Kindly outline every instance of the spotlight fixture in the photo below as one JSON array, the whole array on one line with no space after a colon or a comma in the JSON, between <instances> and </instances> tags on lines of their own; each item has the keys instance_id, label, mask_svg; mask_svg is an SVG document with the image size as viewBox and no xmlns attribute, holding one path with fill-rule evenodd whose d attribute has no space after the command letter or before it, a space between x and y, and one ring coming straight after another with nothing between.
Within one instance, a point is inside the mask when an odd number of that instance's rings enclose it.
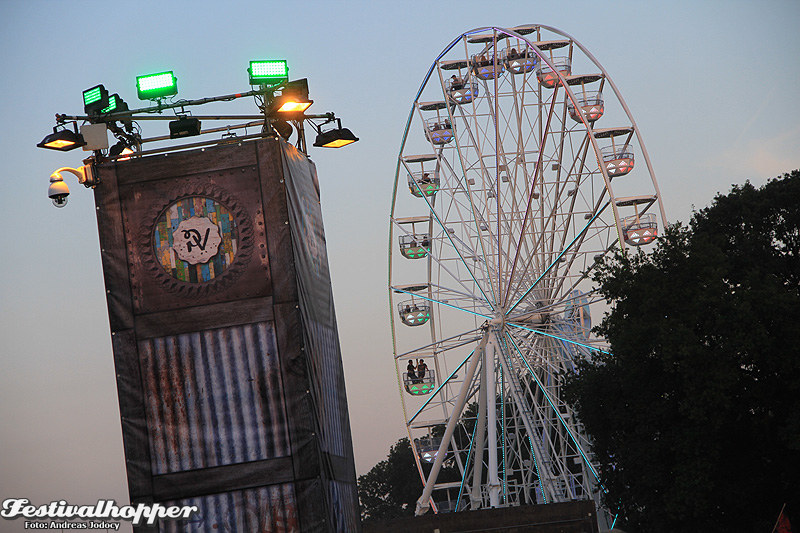
<instances>
[{"instance_id":1,"label":"spotlight fixture","mask_svg":"<svg viewBox=\"0 0 800 533\"><path fill-rule=\"evenodd\" d=\"M57 126L53 128L53 133L46 136L41 142L37 144L37 147L51 149L61 151L67 151L78 148L86 144L83 137L79 133L71 131L65 128L60 129L60 131ZM73 123L76 129L78 124Z\"/></svg>"},{"instance_id":2,"label":"spotlight fixture","mask_svg":"<svg viewBox=\"0 0 800 533\"><path fill-rule=\"evenodd\" d=\"M123 141L120 141L115 144L109 149L109 157L116 157L120 155L124 151L127 146Z\"/></svg>"},{"instance_id":3,"label":"spotlight fixture","mask_svg":"<svg viewBox=\"0 0 800 533\"><path fill-rule=\"evenodd\" d=\"M338 148L350 144L359 140L348 128L342 128L340 119L337 119L337 128L325 132L319 131L313 146L319 147Z\"/></svg>"},{"instance_id":4,"label":"spotlight fixture","mask_svg":"<svg viewBox=\"0 0 800 533\"><path fill-rule=\"evenodd\" d=\"M201 123L199 119L190 117L180 117L176 120L169 123L170 135L171 139L200 135L201 131Z\"/></svg>"},{"instance_id":5,"label":"spotlight fixture","mask_svg":"<svg viewBox=\"0 0 800 533\"><path fill-rule=\"evenodd\" d=\"M276 85L284 81L288 80L288 66L286 60L259 60L257 61L250 61L250 65L248 69L249 79L250 85Z\"/></svg>"},{"instance_id":6,"label":"spotlight fixture","mask_svg":"<svg viewBox=\"0 0 800 533\"><path fill-rule=\"evenodd\" d=\"M292 118L295 116L302 116L302 113L314 102L307 97L309 93L307 80L306 78L286 83L282 89L281 94L274 99L270 105L268 112L272 116L276 115Z\"/></svg>"},{"instance_id":7,"label":"spotlight fixture","mask_svg":"<svg viewBox=\"0 0 800 533\"><path fill-rule=\"evenodd\" d=\"M110 158L117 158L117 160L124 160L128 159L130 155L134 153L130 146L124 141L120 140L110 148L108 154Z\"/></svg>"},{"instance_id":8,"label":"spotlight fixture","mask_svg":"<svg viewBox=\"0 0 800 533\"><path fill-rule=\"evenodd\" d=\"M109 106L109 96L108 92L102 84L83 91L84 111L87 115L95 115L105 108Z\"/></svg>"},{"instance_id":9,"label":"spotlight fixture","mask_svg":"<svg viewBox=\"0 0 800 533\"><path fill-rule=\"evenodd\" d=\"M136 77L137 89L137 95L140 100L152 100L177 94L177 80L172 71L158 73L140 76Z\"/></svg>"},{"instance_id":10,"label":"spotlight fixture","mask_svg":"<svg viewBox=\"0 0 800 533\"><path fill-rule=\"evenodd\" d=\"M272 126L275 130L284 140L288 140L292 133L293 129L291 125L287 122L279 119L276 119L271 121Z\"/></svg>"}]
</instances>

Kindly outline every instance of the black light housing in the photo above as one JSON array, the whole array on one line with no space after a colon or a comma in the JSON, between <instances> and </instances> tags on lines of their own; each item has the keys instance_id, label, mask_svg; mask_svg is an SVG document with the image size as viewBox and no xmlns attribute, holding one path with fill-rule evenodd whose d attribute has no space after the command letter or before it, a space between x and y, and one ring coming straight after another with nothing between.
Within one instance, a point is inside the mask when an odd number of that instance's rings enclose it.
<instances>
[{"instance_id":1,"label":"black light housing","mask_svg":"<svg viewBox=\"0 0 800 533\"><path fill-rule=\"evenodd\" d=\"M169 122L170 136L171 139L200 135L201 131L201 123L199 119L190 117L180 117L178 120Z\"/></svg>"},{"instance_id":2,"label":"black light housing","mask_svg":"<svg viewBox=\"0 0 800 533\"><path fill-rule=\"evenodd\" d=\"M59 131L58 126L53 128L53 133L46 136L41 142L36 145L37 147L51 149L61 151L68 151L87 145L82 135L64 128Z\"/></svg>"},{"instance_id":3,"label":"black light housing","mask_svg":"<svg viewBox=\"0 0 800 533\"><path fill-rule=\"evenodd\" d=\"M124 150L127 146L123 141L119 141L109 149L109 157L116 157L120 155Z\"/></svg>"},{"instance_id":4,"label":"black light housing","mask_svg":"<svg viewBox=\"0 0 800 533\"><path fill-rule=\"evenodd\" d=\"M271 122L272 125L276 132L283 138L288 141L289 138L293 132L292 126L287 122L283 120L277 119Z\"/></svg>"},{"instance_id":5,"label":"black light housing","mask_svg":"<svg viewBox=\"0 0 800 533\"><path fill-rule=\"evenodd\" d=\"M101 110L101 113L105 114L114 113L121 113L129 110L129 107L127 103L115 93L109 97L109 106ZM130 131L132 128L132 120L129 115L119 119L119 121Z\"/></svg>"},{"instance_id":6,"label":"black light housing","mask_svg":"<svg viewBox=\"0 0 800 533\"><path fill-rule=\"evenodd\" d=\"M313 146L320 147L337 148L345 146L359 140L348 128L342 128L340 119L337 119L337 128L324 132L320 131L317 136Z\"/></svg>"},{"instance_id":7,"label":"black light housing","mask_svg":"<svg viewBox=\"0 0 800 533\"><path fill-rule=\"evenodd\" d=\"M306 78L286 83L281 90L281 95L277 96L271 103L268 110L269 116L277 116L290 118L300 117L303 113L313 102L309 97L308 83Z\"/></svg>"},{"instance_id":8,"label":"black light housing","mask_svg":"<svg viewBox=\"0 0 800 533\"><path fill-rule=\"evenodd\" d=\"M128 146L124 141L119 141L109 149L109 157L116 157L120 155Z\"/></svg>"},{"instance_id":9,"label":"black light housing","mask_svg":"<svg viewBox=\"0 0 800 533\"><path fill-rule=\"evenodd\" d=\"M101 84L83 91L84 111L87 115L94 115L99 113L109 106L109 94L105 87Z\"/></svg>"}]
</instances>

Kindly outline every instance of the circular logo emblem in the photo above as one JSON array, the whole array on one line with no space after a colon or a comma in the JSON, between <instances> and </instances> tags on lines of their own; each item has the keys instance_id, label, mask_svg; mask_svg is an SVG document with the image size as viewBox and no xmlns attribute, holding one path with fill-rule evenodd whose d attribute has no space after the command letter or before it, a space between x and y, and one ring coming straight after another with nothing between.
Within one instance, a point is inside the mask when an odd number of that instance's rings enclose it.
<instances>
[{"instance_id":1,"label":"circular logo emblem","mask_svg":"<svg viewBox=\"0 0 800 533\"><path fill-rule=\"evenodd\" d=\"M210 281L224 272L234 261L239 243L239 231L235 220L228 208L212 198L199 196L193 196L178 200L166 208L158 218L153 235L153 248L158 261L163 269L173 277L181 281L193 283L201 283Z\"/></svg>"},{"instance_id":2,"label":"circular logo emblem","mask_svg":"<svg viewBox=\"0 0 800 533\"><path fill-rule=\"evenodd\" d=\"M212 257L217 254L221 238L218 226L208 218L197 216L181 221L172 236L173 248L178 258L192 265L206 262Z\"/></svg>"}]
</instances>

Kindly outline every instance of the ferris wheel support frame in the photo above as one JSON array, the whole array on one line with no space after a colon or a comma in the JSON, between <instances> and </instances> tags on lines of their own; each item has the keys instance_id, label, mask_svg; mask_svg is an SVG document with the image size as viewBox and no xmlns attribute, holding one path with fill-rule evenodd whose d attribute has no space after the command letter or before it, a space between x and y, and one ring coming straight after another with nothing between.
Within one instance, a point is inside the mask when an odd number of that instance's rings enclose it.
<instances>
[{"instance_id":1,"label":"ferris wheel support frame","mask_svg":"<svg viewBox=\"0 0 800 533\"><path fill-rule=\"evenodd\" d=\"M432 468L427 479L423 492L416 504L416 515L424 514L430 508L430 501L435 482L445 458L447 448L450 440L453 436L458 420L458 416L451 416L446 427L439 450L437 454ZM473 377L485 351L487 340L485 334L471 356L473 358L468 367L464 381L462 383L453 411L460 414L465 406L468 394Z\"/></svg>"}]
</instances>

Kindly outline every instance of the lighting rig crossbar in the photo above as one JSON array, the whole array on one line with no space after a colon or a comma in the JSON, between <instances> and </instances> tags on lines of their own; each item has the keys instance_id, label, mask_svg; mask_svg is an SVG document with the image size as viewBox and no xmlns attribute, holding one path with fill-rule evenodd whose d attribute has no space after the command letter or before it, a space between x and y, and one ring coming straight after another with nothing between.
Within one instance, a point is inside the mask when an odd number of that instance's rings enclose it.
<instances>
[{"instance_id":1,"label":"lighting rig crossbar","mask_svg":"<svg viewBox=\"0 0 800 533\"><path fill-rule=\"evenodd\" d=\"M264 129L260 134L246 136L246 138L253 138L274 136L278 131L270 131L269 125L278 121L293 122L298 131L298 148L306 154L307 148L303 131L303 124L306 120L319 135L323 126L338 120L339 129L350 130L341 127L341 122L333 112L318 114L288 113L285 120L279 115L280 111L271 110L268 104L263 105L264 113L255 115L191 115L181 112L173 116L153 115L147 113L160 113L166 110L180 108L182 112L187 107L203 105L215 102L228 101L249 97L264 97L266 101L274 99L274 93L283 87L279 86L265 90L260 89L226 95L167 103L160 102L154 106L96 115L78 115L56 114L57 125L82 121L94 124L104 123L115 136L122 137L139 147L147 142L162 141L176 137L168 136L161 136L149 138L143 138L133 133L125 134L115 123L119 121L173 121L188 118L198 120L245 120L251 122L223 127L203 130L196 134L207 134L262 125ZM230 138L222 138L216 140L177 146L164 147L146 151L137 150L136 155L145 155L229 142ZM105 160L131 156L130 155L100 156ZM321 125L315 122L322 120ZM314 146L321 146L315 142Z\"/></svg>"},{"instance_id":2,"label":"lighting rig crossbar","mask_svg":"<svg viewBox=\"0 0 800 533\"><path fill-rule=\"evenodd\" d=\"M250 84L259 86L249 91L199 99L167 102L165 98L177 95L177 79L171 71L137 77L137 94L140 100L153 100L156 104L132 110L117 94L109 94L102 84L83 91L84 115L56 114L56 127L36 146L65 152L80 147L94 154L83 161L84 166L72 173L93 177L78 181L88 187L96 186L92 166L103 161L122 161L129 158L220 144L225 144L266 137L280 137L288 141L293 132L297 132L296 148L307 154L304 124L308 123L317 134L313 146L336 148L358 141L349 129L343 127L333 112L318 114L306 114L306 109L314 102L308 98L308 79L289 80L286 60L251 61L248 70ZM238 114L193 115L185 108L253 96L261 113L252 115ZM138 121L169 121L170 134L143 139L138 126ZM162 146L148 150L141 149L144 144L222 132L220 137L211 140ZM69 193L59 174L48 193L56 206L61 207L66 204L66 197ZM240 121L222 127L201 129L201 121ZM260 133L237 135L234 130L260 127ZM109 130L118 142L109 148L107 131ZM162 116L164 110L176 110L173 116ZM78 122L83 124L78 133Z\"/></svg>"}]
</instances>

